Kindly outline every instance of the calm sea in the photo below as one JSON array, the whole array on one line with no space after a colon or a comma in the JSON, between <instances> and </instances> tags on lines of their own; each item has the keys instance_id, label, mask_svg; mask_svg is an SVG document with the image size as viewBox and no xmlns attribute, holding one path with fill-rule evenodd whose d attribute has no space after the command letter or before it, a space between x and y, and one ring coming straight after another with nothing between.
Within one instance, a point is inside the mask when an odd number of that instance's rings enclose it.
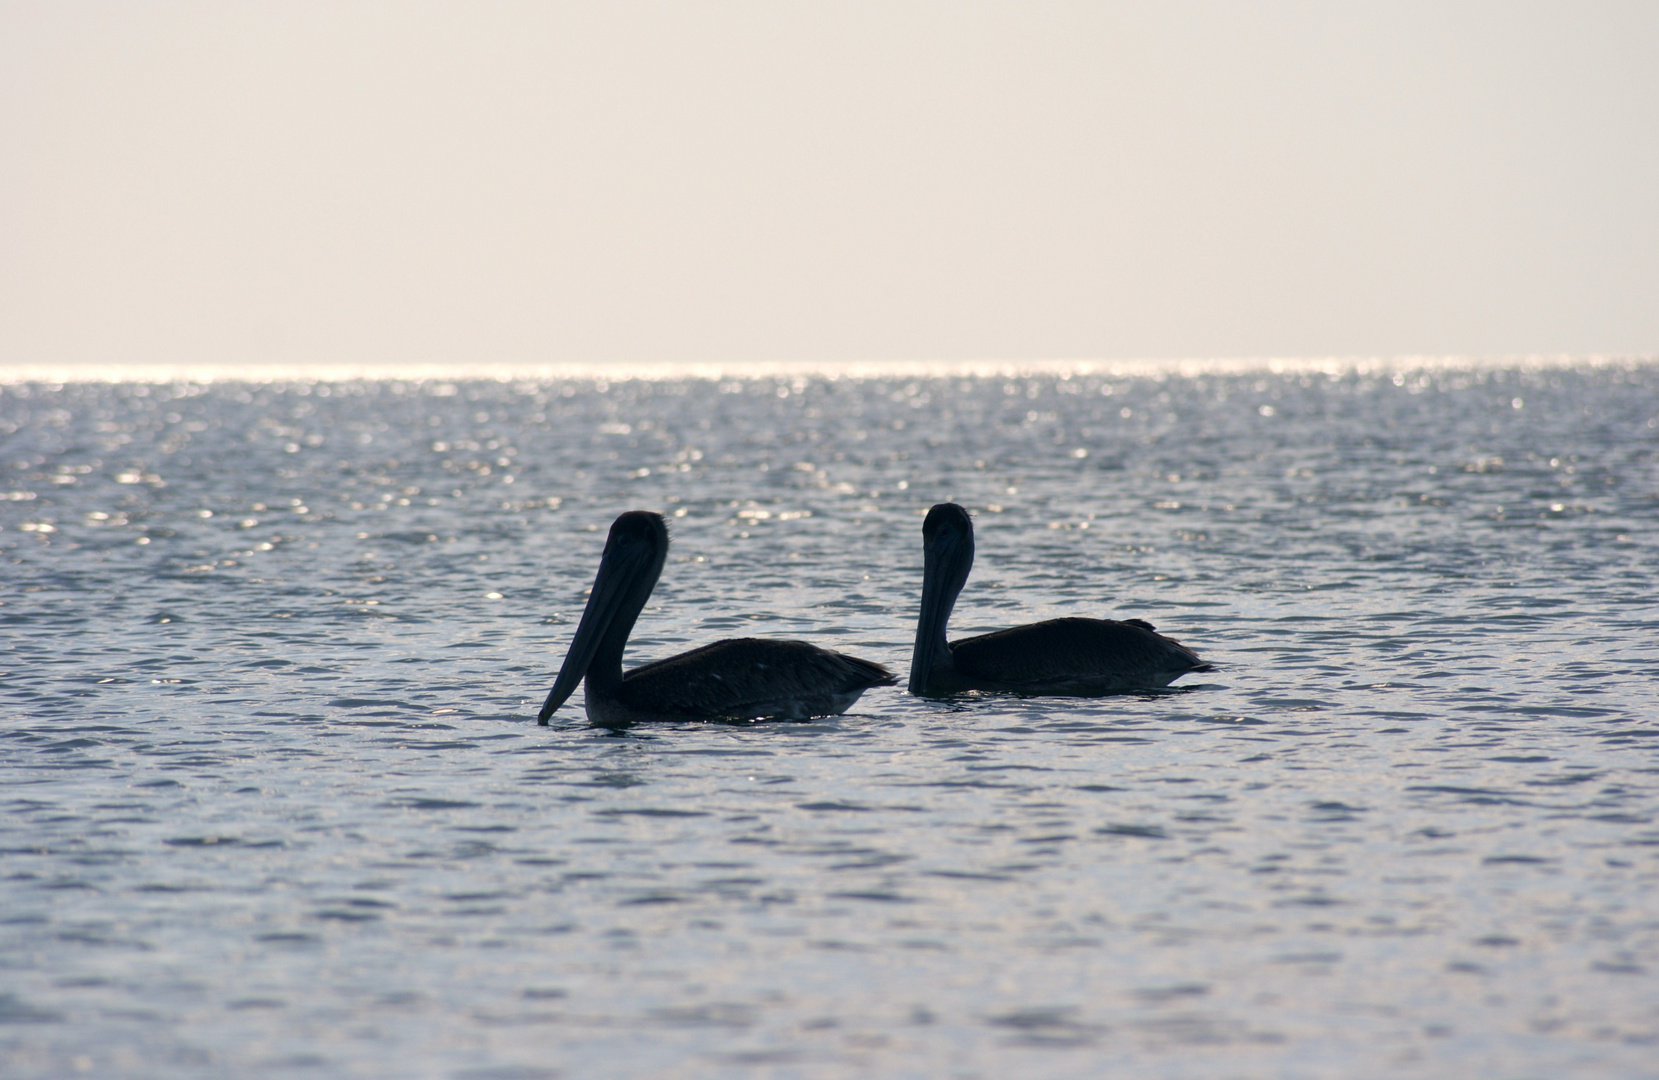
<instances>
[{"instance_id":1,"label":"calm sea","mask_svg":"<svg viewBox=\"0 0 1659 1080\"><path fill-rule=\"evenodd\" d=\"M5 1077L961 1077L1656 1077L1659 1060L1659 365L1588 365L947 376L235 382L11 383L0 391L0 1066ZM575 698L547 729L533 722L581 611L610 520L632 507L669 514L675 546L629 650L634 664L729 635L800 637L906 670L921 575L920 515L945 499L974 512L979 557L951 627L956 636L1059 615L1147 618L1218 665L1170 693L1085 700L978 697L934 703L885 687L826 722L591 729Z\"/></svg>"}]
</instances>

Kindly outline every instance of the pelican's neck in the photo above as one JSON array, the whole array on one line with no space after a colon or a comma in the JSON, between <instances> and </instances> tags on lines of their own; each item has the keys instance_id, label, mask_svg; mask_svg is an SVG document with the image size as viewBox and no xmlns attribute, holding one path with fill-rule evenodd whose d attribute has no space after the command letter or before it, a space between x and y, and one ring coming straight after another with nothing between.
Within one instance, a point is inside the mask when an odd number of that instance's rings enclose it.
<instances>
[{"instance_id":1,"label":"pelican's neck","mask_svg":"<svg viewBox=\"0 0 1659 1080\"><path fill-rule=\"evenodd\" d=\"M629 637L660 576L663 560L659 557L642 566L632 581L628 583L615 612L586 672L586 681L590 692L607 693L619 687L623 678L622 659Z\"/></svg>"},{"instance_id":2,"label":"pelican's neck","mask_svg":"<svg viewBox=\"0 0 1659 1080\"><path fill-rule=\"evenodd\" d=\"M948 623L963 584L946 580L941 583L935 582L932 592L936 593L933 605L934 610L933 617L919 622L917 639L915 645L916 650L924 651L935 666L948 665L951 659L947 639ZM928 609L929 586L924 583L924 613Z\"/></svg>"},{"instance_id":3,"label":"pelican's neck","mask_svg":"<svg viewBox=\"0 0 1659 1080\"><path fill-rule=\"evenodd\" d=\"M973 562L973 540L971 532L953 533L938 535L924 546L924 576L920 610L911 666L910 693L924 693L934 673L951 670L953 663L946 636L948 622L958 596L964 585Z\"/></svg>"}]
</instances>

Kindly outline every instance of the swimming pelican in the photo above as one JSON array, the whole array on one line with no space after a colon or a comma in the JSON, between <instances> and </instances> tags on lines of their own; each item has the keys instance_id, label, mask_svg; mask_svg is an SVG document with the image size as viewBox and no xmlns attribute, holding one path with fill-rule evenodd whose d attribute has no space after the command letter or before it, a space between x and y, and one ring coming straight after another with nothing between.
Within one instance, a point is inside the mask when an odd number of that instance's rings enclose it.
<instances>
[{"instance_id":1,"label":"swimming pelican","mask_svg":"<svg viewBox=\"0 0 1659 1080\"><path fill-rule=\"evenodd\" d=\"M1067 617L1019 626L947 643L945 631L953 606L968 577L974 554L973 526L966 510L952 502L933 505L924 522L924 575L921 607L908 686L911 694L937 696L972 690L1000 691L1036 695L1090 696L1163 687L1187 672L1212 670L1191 650L1155 632L1153 625L1138 619L1122 621Z\"/></svg>"},{"instance_id":2,"label":"swimming pelican","mask_svg":"<svg viewBox=\"0 0 1659 1080\"><path fill-rule=\"evenodd\" d=\"M622 673L621 661L627 640L662 571L670 539L662 516L639 510L620 515L611 527L592 591L560 672L537 718L543 726L586 677L586 715L596 725L617 729L639 721L776 718L800 719L844 713L869 687L893 684L896 680L884 666L797 641L744 638L723 640Z\"/></svg>"}]
</instances>

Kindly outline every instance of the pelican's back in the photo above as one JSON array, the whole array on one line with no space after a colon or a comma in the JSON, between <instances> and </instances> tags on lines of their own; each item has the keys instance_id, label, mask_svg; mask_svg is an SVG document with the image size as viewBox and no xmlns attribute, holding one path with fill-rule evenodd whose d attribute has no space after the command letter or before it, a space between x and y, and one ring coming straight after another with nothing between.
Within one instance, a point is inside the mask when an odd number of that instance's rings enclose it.
<instances>
[{"instance_id":1,"label":"pelican's back","mask_svg":"<svg viewBox=\"0 0 1659 1080\"><path fill-rule=\"evenodd\" d=\"M1195 654L1140 620L1118 621L1078 618L1062 618L1002 630L953 642L949 646L955 670L963 676L999 688L1037 692L1101 693L1163 686L1188 671L1210 670Z\"/></svg>"},{"instance_id":2,"label":"pelican's back","mask_svg":"<svg viewBox=\"0 0 1659 1080\"><path fill-rule=\"evenodd\" d=\"M894 675L881 665L798 641L744 638L723 640L627 671L619 693L630 709L665 716L744 718L758 716L797 718L838 714L848 708L867 688L894 683Z\"/></svg>"}]
</instances>

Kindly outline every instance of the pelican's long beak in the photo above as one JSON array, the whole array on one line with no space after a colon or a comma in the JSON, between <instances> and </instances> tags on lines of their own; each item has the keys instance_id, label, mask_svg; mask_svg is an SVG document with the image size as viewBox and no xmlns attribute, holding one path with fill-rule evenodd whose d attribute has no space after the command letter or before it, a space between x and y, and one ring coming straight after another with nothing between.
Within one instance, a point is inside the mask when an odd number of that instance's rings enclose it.
<instances>
[{"instance_id":1,"label":"pelican's long beak","mask_svg":"<svg viewBox=\"0 0 1659 1080\"><path fill-rule=\"evenodd\" d=\"M538 717L539 724L545 726L553 712L567 700L581 682L623 603L642 570L648 565L651 553L647 547L632 542L608 547L602 558L590 596L562 667Z\"/></svg>"},{"instance_id":2,"label":"pelican's long beak","mask_svg":"<svg viewBox=\"0 0 1659 1080\"><path fill-rule=\"evenodd\" d=\"M920 611L907 690L914 695L924 694L935 662L948 650L945 644L945 628L967 572L960 564L965 554L970 561L972 556L971 538L965 545L963 536L954 532L941 532L924 546L924 575Z\"/></svg>"}]
</instances>

